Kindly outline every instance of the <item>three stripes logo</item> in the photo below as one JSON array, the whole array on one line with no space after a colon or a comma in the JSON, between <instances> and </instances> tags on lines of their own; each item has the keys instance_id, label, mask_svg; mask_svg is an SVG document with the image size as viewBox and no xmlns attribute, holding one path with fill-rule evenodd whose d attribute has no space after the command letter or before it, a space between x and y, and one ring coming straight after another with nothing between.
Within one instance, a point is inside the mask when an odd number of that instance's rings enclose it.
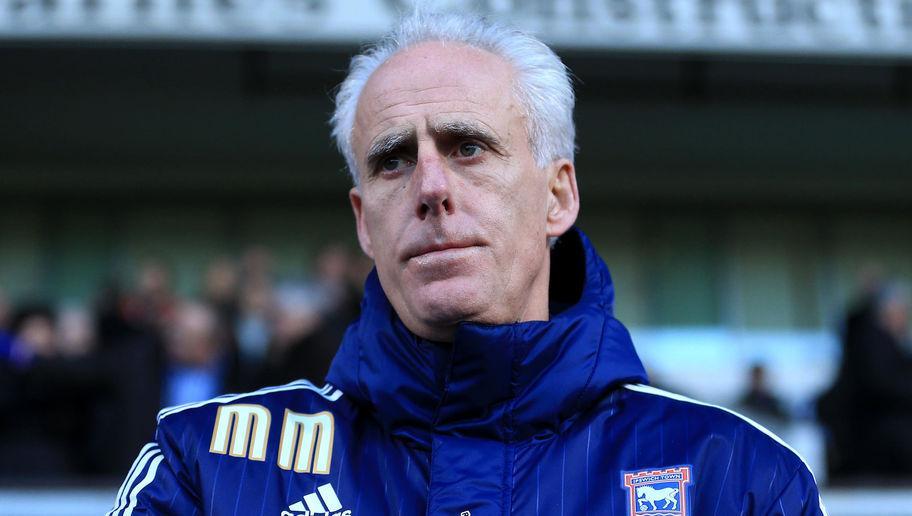
<instances>
[{"instance_id":1,"label":"three stripes logo","mask_svg":"<svg viewBox=\"0 0 912 516\"><path fill-rule=\"evenodd\" d=\"M332 486L327 483L317 487L317 492L304 496L302 501L295 502L289 506L288 510L282 511L281 516L352 516L351 510L344 510L340 501Z\"/></svg>"}]
</instances>

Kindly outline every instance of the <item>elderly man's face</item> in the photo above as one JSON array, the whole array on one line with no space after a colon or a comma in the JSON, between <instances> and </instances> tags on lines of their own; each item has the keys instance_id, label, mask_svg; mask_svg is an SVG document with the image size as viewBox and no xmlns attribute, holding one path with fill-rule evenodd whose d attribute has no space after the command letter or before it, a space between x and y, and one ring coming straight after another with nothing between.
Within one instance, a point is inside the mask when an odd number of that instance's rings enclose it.
<instances>
[{"instance_id":1,"label":"elderly man's face","mask_svg":"<svg viewBox=\"0 0 912 516\"><path fill-rule=\"evenodd\" d=\"M360 186L350 193L363 250L374 259L383 289L406 326L422 337L448 341L458 321L501 323L548 318L547 305L549 255L546 238L562 234L574 221L577 211L577 192L572 163L561 159L542 169L534 162L523 113L513 93L513 69L505 60L493 54L459 44L424 43L395 54L371 76L359 101L352 141L360 175Z\"/></svg>"}]
</instances>

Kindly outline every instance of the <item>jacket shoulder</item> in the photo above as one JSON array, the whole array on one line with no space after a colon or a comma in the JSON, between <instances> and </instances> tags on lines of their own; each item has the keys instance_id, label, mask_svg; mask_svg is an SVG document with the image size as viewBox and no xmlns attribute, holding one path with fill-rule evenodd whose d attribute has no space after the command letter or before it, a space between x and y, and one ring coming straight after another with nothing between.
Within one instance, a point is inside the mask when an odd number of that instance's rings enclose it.
<instances>
[{"instance_id":1,"label":"jacket shoulder","mask_svg":"<svg viewBox=\"0 0 912 516\"><path fill-rule=\"evenodd\" d=\"M632 399L633 405L638 405L645 411L662 415L666 421L688 421L700 423L689 426L690 430L702 429L716 437L724 435L737 435L745 446L765 448L777 456L778 460L790 467L810 469L802 457L790 446L774 433L762 425L739 413L724 407L703 402L650 386L635 384L628 384L623 387Z\"/></svg>"},{"instance_id":2,"label":"jacket shoulder","mask_svg":"<svg viewBox=\"0 0 912 516\"><path fill-rule=\"evenodd\" d=\"M638 422L661 428L669 434L684 436L682 454L691 458L695 467L702 471L722 471L725 479L719 484L720 500L726 500L732 510L740 511L745 500L750 500L754 507L749 514L773 514L773 507L789 507L789 514L812 515L826 514L810 467L796 451L771 431L747 417L724 407L701 402L676 394L644 385L629 384L624 386L625 406L631 410ZM704 490L708 480L704 476Z\"/></svg>"},{"instance_id":3,"label":"jacket shoulder","mask_svg":"<svg viewBox=\"0 0 912 516\"><path fill-rule=\"evenodd\" d=\"M319 441L309 443L316 449L313 470L318 473L329 468L335 424L346 426L351 409L344 403L337 403L343 396L342 391L329 384L319 388L304 379L287 384L260 389L252 392L225 395L203 401L166 408L159 412L155 440L142 449L118 495L112 515L131 514L136 509L154 514L212 513L216 480L242 482L245 477L234 470L221 468L224 456L246 461L244 470L267 464L280 470L303 470L293 449L283 455L278 444L286 428L295 434L301 432L320 435ZM233 497L231 505L237 511Z\"/></svg>"}]
</instances>

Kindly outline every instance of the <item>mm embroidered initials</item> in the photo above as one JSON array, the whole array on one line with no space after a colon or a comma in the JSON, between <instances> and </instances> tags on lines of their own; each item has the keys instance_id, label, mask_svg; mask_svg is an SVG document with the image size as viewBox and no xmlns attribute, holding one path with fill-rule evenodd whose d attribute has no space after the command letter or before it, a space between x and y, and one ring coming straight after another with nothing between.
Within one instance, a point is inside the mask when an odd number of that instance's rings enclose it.
<instances>
[{"instance_id":1,"label":"mm embroidered initials","mask_svg":"<svg viewBox=\"0 0 912 516\"><path fill-rule=\"evenodd\" d=\"M281 434L278 458L278 464L280 468L302 473L329 474L332 456L334 432L334 419L332 413L326 411L315 414L299 414L286 409Z\"/></svg>"},{"instance_id":2,"label":"mm embroidered initials","mask_svg":"<svg viewBox=\"0 0 912 516\"><path fill-rule=\"evenodd\" d=\"M264 462L266 455L267 443L271 417L269 411L261 405L249 404L222 405L217 410L209 451L218 454L227 454L234 457L241 457Z\"/></svg>"}]
</instances>

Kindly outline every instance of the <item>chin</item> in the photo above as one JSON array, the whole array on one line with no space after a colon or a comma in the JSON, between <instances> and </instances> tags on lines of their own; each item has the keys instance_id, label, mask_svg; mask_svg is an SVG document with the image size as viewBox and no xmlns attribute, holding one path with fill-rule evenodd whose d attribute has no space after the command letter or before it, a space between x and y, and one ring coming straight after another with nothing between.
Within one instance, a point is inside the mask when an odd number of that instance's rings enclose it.
<instances>
[{"instance_id":1,"label":"chin","mask_svg":"<svg viewBox=\"0 0 912 516\"><path fill-rule=\"evenodd\" d=\"M418 317L432 325L450 326L463 321L478 320L484 317L485 313L489 311L491 304L492 285L485 285L483 280L472 278L453 278L448 280L433 282L418 289L409 303Z\"/></svg>"}]
</instances>

